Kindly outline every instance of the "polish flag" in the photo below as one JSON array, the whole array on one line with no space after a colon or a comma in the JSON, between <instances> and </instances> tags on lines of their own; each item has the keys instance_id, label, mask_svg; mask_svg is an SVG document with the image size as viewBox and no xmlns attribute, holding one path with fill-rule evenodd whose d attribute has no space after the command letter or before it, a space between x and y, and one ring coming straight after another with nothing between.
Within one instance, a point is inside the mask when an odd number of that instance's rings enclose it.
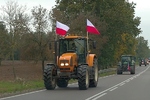
<instances>
[{"instance_id":1,"label":"polish flag","mask_svg":"<svg viewBox=\"0 0 150 100\"><path fill-rule=\"evenodd\" d=\"M129 65L129 61L128 64L128 68L126 68L130 71L131 70Z\"/></svg>"},{"instance_id":2,"label":"polish flag","mask_svg":"<svg viewBox=\"0 0 150 100\"><path fill-rule=\"evenodd\" d=\"M62 36L66 35L66 34L69 29L70 28L66 25L57 21L56 22L56 34L62 35Z\"/></svg>"},{"instance_id":3,"label":"polish flag","mask_svg":"<svg viewBox=\"0 0 150 100\"><path fill-rule=\"evenodd\" d=\"M87 27L87 32L91 33L92 34L100 34L100 33L92 23L87 19L87 25L86 29Z\"/></svg>"}]
</instances>

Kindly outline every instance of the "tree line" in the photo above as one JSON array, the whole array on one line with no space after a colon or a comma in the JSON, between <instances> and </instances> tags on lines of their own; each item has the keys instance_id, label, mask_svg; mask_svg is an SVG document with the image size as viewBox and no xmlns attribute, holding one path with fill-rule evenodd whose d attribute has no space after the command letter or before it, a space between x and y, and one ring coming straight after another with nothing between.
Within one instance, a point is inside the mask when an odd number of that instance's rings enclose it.
<instances>
[{"instance_id":1,"label":"tree line","mask_svg":"<svg viewBox=\"0 0 150 100\"><path fill-rule=\"evenodd\" d=\"M90 20L97 28L101 33L99 36L95 35L90 35L88 36L97 41L97 49L92 51L98 55L98 61L101 68L105 68L110 67L116 65L120 58L121 54L130 54L134 55L138 58L143 57L150 57L150 50L148 46L148 41L143 38L145 37L139 36L142 32L142 29L139 28L140 22L140 17L135 16L135 10L136 5L134 2L130 3L126 0L67 0L56 0L56 6L50 10L43 7L41 5L35 6L29 11L26 5L23 6L18 4L18 2L10 1L6 2L6 5L2 6L0 10L3 12L0 16L1 21L0 22L0 63L4 60L27 60L42 61L42 68L44 68L44 61L47 60L51 61L53 59L52 52L48 47L50 41L53 41L55 38L55 33L56 21L59 21L69 26L70 28L69 33L74 33L78 35L86 36L86 19L90 19Z\"/></svg>"}]
</instances>

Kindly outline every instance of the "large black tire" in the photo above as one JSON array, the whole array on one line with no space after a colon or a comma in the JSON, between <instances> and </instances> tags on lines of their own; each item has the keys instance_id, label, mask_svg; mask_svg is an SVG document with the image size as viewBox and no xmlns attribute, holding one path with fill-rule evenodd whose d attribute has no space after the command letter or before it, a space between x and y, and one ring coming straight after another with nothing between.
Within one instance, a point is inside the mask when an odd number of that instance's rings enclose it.
<instances>
[{"instance_id":1,"label":"large black tire","mask_svg":"<svg viewBox=\"0 0 150 100\"><path fill-rule=\"evenodd\" d=\"M56 86L56 79L54 75L55 69L54 71L55 67L51 65L47 65L44 69L44 84L46 89L49 90L54 90Z\"/></svg>"},{"instance_id":2,"label":"large black tire","mask_svg":"<svg viewBox=\"0 0 150 100\"><path fill-rule=\"evenodd\" d=\"M129 73L134 74L135 74L135 65L132 69L131 67L131 72Z\"/></svg>"},{"instance_id":3,"label":"large black tire","mask_svg":"<svg viewBox=\"0 0 150 100\"><path fill-rule=\"evenodd\" d=\"M89 86L90 87L96 87L98 83L98 66L97 59L94 59L94 65L92 69L93 70L89 72L93 72L91 74L93 78L94 79L90 79Z\"/></svg>"},{"instance_id":4,"label":"large black tire","mask_svg":"<svg viewBox=\"0 0 150 100\"><path fill-rule=\"evenodd\" d=\"M68 86L68 80L64 79L57 79L57 86L61 88L64 88Z\"/></svg>"},{"instance_id":5,"label":"large black tire","mask_svg":"<svg viewBox=\"0 0 150 100\"><path fill-rule=\"evenodd\" d=\"M117 68L117 72L118 76L120 74L122 74L122 70L119 68ZM119 66L118 65L118 67L119 67Z\"/></svg>"},{"instance_id":6,"label":"large black tire","mask_svg":"<svg viewBox=\"0 0 150 100\"><path fill-rule=\"evenodd\" d=\"M78 77L78 81L79 89L82 90L87 90L89 86L89 75L88 66L86 65L82 65L78 67L77 71Z\"/></svg>"}]
</instances>

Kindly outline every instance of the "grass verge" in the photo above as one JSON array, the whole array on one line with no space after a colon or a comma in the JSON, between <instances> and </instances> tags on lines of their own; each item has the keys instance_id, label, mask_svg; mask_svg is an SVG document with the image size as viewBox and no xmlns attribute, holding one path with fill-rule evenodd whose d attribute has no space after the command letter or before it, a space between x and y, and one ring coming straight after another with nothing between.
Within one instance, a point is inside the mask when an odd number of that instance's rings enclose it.
<instances>
[{"instance_id":1,"label":"grass verge","mask_svg":"<svg viewBox=\"0 0 150 100\"><path fill-rule=\"evenodd\" d=\"M99 72L99 77L102 77L110 75L116 74L116 70L111 70L111 71L100 73Z\"/></svg>"},{"instance_id":2,"label":"grass verge","mask_svg":"<svg viewBox=\"0 0 150 100\"><path fill-rule=\"evenodd\" d=\"M17 80L15 81L0 81L0 97L8 96L8 95L21 93L26 92L32 91L35 90L44 89L44 85L43 80L35 80L29 81L21 80ZM112 70L112 71L100 73L99 76L100 77L102 77L114 74L117 72L114 70ZM69 82L69 84L77 82L77 80L75 80L71 79Z\"/></svg>"},{"instance_id":3,"label":"grass verge","mask_svg":"<svg viewBox=\"0 0 150 100\"><path fill-rule=\"evenodd\" d=\"M44 80L40 80L26 81L21 81L15 80L17 81L0 81L0 97L9 96L7 95L16 94L32 91L34 90L43 89L44 88L43 81Z\"/></svg>"}]
</instances>

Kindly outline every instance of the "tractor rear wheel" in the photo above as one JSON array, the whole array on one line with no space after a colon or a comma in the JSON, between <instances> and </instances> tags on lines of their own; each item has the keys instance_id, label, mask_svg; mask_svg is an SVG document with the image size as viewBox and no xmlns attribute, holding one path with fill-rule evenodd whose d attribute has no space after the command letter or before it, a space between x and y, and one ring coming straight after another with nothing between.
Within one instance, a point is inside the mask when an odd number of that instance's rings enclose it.
<instances>
[{"instance_id":1,"label":"tractor rear wheel","mask_svg":"<svg viewBox=\"0 0 150 100\"><path fill-rule=\"evenodd\" d=\"M49 90L54 90L56 86L56 79L54 75L55 73L55 67L51 65L47 65L44 69L44 84L46 89Z\"/></svg>"},{"instance_id":2,"label":"tractor rear wheel","mask_svg":"<svg viewBox=\"0 0 150 100\"><path fill-rule=\"evenodd\" d=\"M94 59L94 62L91 75L93 76L93 79L90 79L89 87L96 87L98 83L98 66L97 59Z\"/></svg>"},{"instance_id":3,"label":"tractor rear wheel","mask_svg":"<svg viewBox=\"0 0 150 100\"><path fill-rule=\"evenodd\" d=\"M117 74L122 74L122 71L119 65L117 69Z\"/></svg>"},{"instance_id":4,"label":"tractor rear wheel","mask_svg":"<svg viewBox=\"0 0 150 100\"><path fill-rule=\"evenodd\" d=\"M77 70L78 77L78 81L79 89L82 90L87 90L89 86L89 75L88 66L86 65L80 65Z\"/></svg>"},{"instance_id":5,"label":"tractor rear wheel","mask_svg":"<svg viewBox=\"0 0 150 100\"><path fill-rule=\"evenodd\" d=\"M68 80L64 79L57 79L57 86L63 88L68 86Z\"/></svg>"},{"instance_id":6,"label":"tractor rear wheel","mask_svg":"<svg viewBox=\"0 0 150 100\"><path fill-rule=\"evenodd\" d=\"M131 69L131 73L130 71L131 74L135 74L135 67L134 65Z\"/></svg>"}]
</instances>

